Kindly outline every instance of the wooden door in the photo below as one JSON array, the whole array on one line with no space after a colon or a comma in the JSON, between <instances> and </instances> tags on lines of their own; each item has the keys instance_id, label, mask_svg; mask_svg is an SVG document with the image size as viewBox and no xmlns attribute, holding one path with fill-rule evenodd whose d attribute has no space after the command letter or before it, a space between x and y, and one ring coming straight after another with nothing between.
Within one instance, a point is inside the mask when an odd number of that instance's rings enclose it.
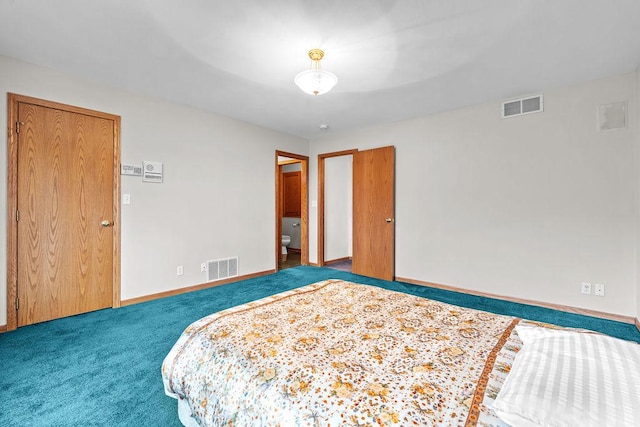
<instances>
[{"instance_id":1,"label":"wooden door","mask_svg":"<svg viewBox=\"0 0 640 427\"><path fill-rule=\"evenodd\" d=\"M387 280L394 280L395 228L394 210L395 190L395 150L393 146L355 152L353 156L353 240L352 273Z\"/></svg>"},{"instance_id":2,"label":"wooden door","mask_svg":"<svg viewBox=\"0 0 640 427\"><path fill-rule=\"evenodd\" d=\"M21 326L113 306L114 220L114 123L112 119L19 101L17 128L17 302L17 325Z\"/></svg>"},{"instance_id":3,"label":"wooden door","mask_svg":"<svg viewBox=\"0 0 640 427\"><path fill-rule=\"evenodd\" d=\"M282 174L282 180L283 186L282 190L283 196L283 204L282 217L292 217L296 218L301 217L301 175L300 171L295 171L293 172L287 172Z\"/></svg>"}]
</instances>

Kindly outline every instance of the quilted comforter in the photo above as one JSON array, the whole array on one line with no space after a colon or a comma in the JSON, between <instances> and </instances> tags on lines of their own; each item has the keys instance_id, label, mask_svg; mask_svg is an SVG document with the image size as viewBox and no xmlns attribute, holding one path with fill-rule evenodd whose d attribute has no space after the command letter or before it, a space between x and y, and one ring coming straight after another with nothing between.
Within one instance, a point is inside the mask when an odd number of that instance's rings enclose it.
<instances>
[{"instance_id":1,"label":"quilted comforter","mask_svg":"<svg viewBox=\"0 0 640 427\"><path fill-rule=\"evenodd\" d=\"M521 345L514 328L520 319L460 307L380 288L337 280L327 280L219 312L196 321L185 330L165 359L162 368L165 393L179 400L181 422L188 426L410 426L505 426L489 406L497 394Z\"/></svg>"}]
</instances>

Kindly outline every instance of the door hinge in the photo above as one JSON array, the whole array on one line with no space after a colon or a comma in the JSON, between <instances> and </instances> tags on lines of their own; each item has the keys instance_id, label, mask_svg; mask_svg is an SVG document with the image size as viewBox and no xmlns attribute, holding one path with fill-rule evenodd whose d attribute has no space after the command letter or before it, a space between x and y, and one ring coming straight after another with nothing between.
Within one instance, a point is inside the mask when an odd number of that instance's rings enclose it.
<instances>
[{"instance_id":1,"label":"door hinge","mask_svg":"<svg viewBox=\"0 0 640 427\"><path fill-rule=\"evenodd\" d=\"M17 121L16 124L16 133L19 133L20 131L20 126L26 124L23 122Z\"/></svg>"},{"instance_id":2,"label":"door hinge","mask_svg":"<svg viewBox=\"0 0 640 427\"><path fill-rule=\"evenodd\" d=\"M15 310L18 311L19 309L19 298L16 297L15 302Z\"/></svg>"},{"instance_id":3,"label":"door hinge","mask_svg":"<svg viewBox=\"0 0 640 427\"><path fill-rule=\"evenodd\" d=\"M15 217L17 223L19 220L19 210L16 210L16 214Z\"/></svg>"}]
</instances>

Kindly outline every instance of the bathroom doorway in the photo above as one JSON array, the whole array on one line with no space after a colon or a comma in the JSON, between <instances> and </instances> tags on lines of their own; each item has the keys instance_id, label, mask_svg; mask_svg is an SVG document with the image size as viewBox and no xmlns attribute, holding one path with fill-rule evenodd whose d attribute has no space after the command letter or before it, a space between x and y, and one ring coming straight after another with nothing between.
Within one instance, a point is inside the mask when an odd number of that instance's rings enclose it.
<instances>
[{"instance_id":1,"label":"bathroom doorway","mask_svg":"<svg viewBox=\"0 0 640 427\"><path fill-rule=\"evenodd\" d=\"M301 265L308 265L308 157L291 153L276 151L276 253L276 270L294 267Z\"/></svg>"}]
</instances>

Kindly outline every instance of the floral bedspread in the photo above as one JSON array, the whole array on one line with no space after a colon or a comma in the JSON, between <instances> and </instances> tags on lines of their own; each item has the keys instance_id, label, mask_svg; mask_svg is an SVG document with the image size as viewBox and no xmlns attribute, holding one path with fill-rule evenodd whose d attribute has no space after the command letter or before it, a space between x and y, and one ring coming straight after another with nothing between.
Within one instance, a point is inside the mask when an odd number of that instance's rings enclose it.
<instances>
[{"instance_id":1,"label":"floral bedspread","mask_svg":"<svg viewBox=\"0 0 640 427\"><path fill-rule=\"evenodd\" d=\"M186 329L165 359L162 370L166 393L188 405L192 424L206 426L504 426L490 407L522 343L513 330L519 319L460 307L376 287L335 280L327 280L210 315L195 322Z\"/></svg>"}]
</instances>

